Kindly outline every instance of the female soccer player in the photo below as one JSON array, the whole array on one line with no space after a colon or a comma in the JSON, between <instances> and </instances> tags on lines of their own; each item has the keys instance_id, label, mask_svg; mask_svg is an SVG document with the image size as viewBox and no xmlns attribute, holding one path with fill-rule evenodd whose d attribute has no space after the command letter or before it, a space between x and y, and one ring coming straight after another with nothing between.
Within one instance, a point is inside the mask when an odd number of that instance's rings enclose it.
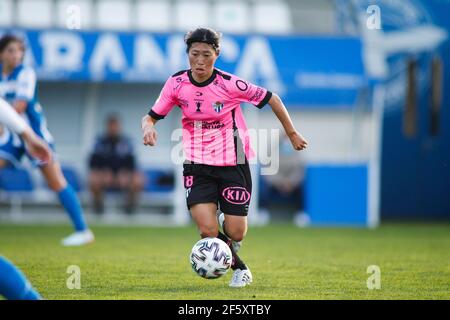
<instances>
[{"instance_id":1,"label":"female soccer player","mask_svg":"<svg viewBox=\"0 0 450 320\"><path fill-rule=\"evenodd\" d=\"M53 139L48 130L43 112L36 96L36 77L34 71L30 68L22 65L24 54L24 43L21 39L13 35L5 35L0 40L0 95L11 104L18 113L24 116L35 133L42 138L53 148ZM94 241L94 235L88 228L83 216L83 212L75 192L65 179L58 161L54 158L48 163L37 163L50 188L58 194L59 200L69 215L75 228L76 232L61 241L64 246L76 246L86 244ZM18 163L26 151L21 141L14 135L4 130L0 144L0 168L9 165Z\"/></svg>"},{"instance_id":2,"label":"female soccer player","mask_svg":"<svg viewBox=\"0 0 450 320\"><path fill-rule=\"evenodd\" d=\"M220 34L213 30L205 28L199 28L186 34L185 41L191 69L178 72L167 80L159 97L147 115L142 119L143 141L145 145L154 146L157 138L155 127L157 121L164 118L176 104L182 109L183 142L186 159L183 172L187 198L187 205L202 237L217 237L229 244L233 254L232 268L234 272L230 283L230 287L243 287L252 282L252 275L248 267L236 254L247 231L247 216L252 184L248 161L252 155L247 129L239 103L250 103L260 108L269 103L285 130L295 150L302 150L307 147L307 142L296 130L284 105L278 96L263 88L254 85L232 74L227 73L214 67L220 52ZM219 232L216 214L218 206L223 213L218 217L224 233Z\"/></svg>"},{"instance_id":3,"label":"female soccer player","mask_svg":"<svg viewBox=\"0 0 450 320\"><path fill-rule=\"evenodd\" d=\"M46 143L39 138L26 123L7 102L0 98L0 124L3 124L15 133L21 136L25 142L28 152L33 156L45 163L51 161L51 153ZM35 300L40 299L40 295L35 291L23 273L11 262L0 255L0 295L4 296L6 299L19 300Z\"/></svg>"},{"instance_id":4,"label":"female soccer player","mask_svg":"<svg viewBox=\"0 0 450 320\"><path fill-rule=\"evenodd\" d=\"M51 154L50 150L45 142L38 137L27 124L7 102L0 97L0 124L4 125L15 133L19 135L24 141L26 145L27 150L30 154L32 156L38 159L44 163L48 163L51 159Z\"/></svg>"}]
</instances>

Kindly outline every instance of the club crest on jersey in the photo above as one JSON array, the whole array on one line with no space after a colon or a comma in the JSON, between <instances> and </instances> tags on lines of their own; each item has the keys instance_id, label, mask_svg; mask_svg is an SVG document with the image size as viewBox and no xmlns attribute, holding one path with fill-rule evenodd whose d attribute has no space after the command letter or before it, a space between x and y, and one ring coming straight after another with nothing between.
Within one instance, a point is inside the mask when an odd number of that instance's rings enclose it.
<instances>
[{"instance_id":1,"label":"club crest on jersey","mask_svg":"<svg viewBox=\"0 0 450 320\"><path fill-rule=\"evenodd\" d=\"M224 105L222 104L224 103L216 102L214 104L213 102L213 107L216 112L219 113L220 113L223 108Z\"/></svg>"},{"instance_id":2,"label":"club crest on jersey","mask_svg":"<svg viewBox=\"0 0 450 320\"><path fill-rule=\"evenodd\" d=\"M200 110L201 106L201 102L199 101L197 101L195 102L196 106L196 112L201 112L201 108Z\"/></svg>"}]
</instances>

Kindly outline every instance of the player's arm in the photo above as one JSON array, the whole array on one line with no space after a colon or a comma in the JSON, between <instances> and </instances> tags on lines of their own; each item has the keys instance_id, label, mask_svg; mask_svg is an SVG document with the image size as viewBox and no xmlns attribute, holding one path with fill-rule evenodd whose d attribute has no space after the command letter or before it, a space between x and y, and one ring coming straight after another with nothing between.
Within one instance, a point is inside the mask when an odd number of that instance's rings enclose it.
<instances>
[{"instance_id":1,"label":"player's arm","mask_svg":"<svg viewBox=\"0 0 450 320\"><path fill-rule=\"evenodd\" d=\"M235 86L230 88L233 92L235 96L239 101L253 104L254 105L259 108L263 108L265 104L269 104L281 123L295 150L302 150L306 148L308 143L297 131L294 126L287 110L279 96L263 88L243 80L236 77L234 82Z\"/></svg>"},{"instance_id":2,"label":"player's arm","mask_svg":"<svg viewBox=\"0 0 450 320\"><path fill-rule=\"evenodd\" d=\"M273 94L268 103L279 120L283 127L293 146L295 150L302 150L306 148L308 144L306 140L296 129L293 124L289 114L280 97L276 94Z\"/></svg>"},{"instance_id":3,"label":"player's arm","mask_svg":"<svg viewBox=\"0 0 450 320\"><path fill-rule=\"evenodd\" d=\"M141 127L143 134L143 141L144 145L155 146L157 138L157 134L156 130L154 126L158 120L153 118L149 115L145 115L142 119L141 123Z\"/></svg>"},{"instance_id":4,"label":"player's arm","mask_svg":"<svg viewBox=\"0 0 450 320\"><path fill-rule=\"evenodd\" d=\"M13 104L14 109L20 114L25 112L28 105L28 101L22 100L16 100Z\"/></svg>"},{"instance_id":5,"label":"player's arm","mask_svg":"<svg viewBox=\"0 0 450 320\"><path fill-rule=\"evenodd\" d=\"M141 127L143 134L143 141L144 145L155 146L157 138L157 133L154 127L157 121L163 119L171 111L173 107L177 102L174 91L173 77L167 80L158 98L153 106L148 113L148 114L143 117L141 121Z\"/></svg>"},{"instance_id":6,"label":"player's arm","mask_svg":"<svg viewBox=\"0 0 450 320\"><path fill-rule=\"evenodd\" d=\"M0 123L4 124L13 131L21 136L25 142L28 150L30 154L42 161L47 162L51 161L51 154L49 149L46 143L41 140L18 114L14 110L6 101L0 99Z\"/></svg>"},{"instance_id":7,"label":"player's arm","mask_svg":"<svg viewBox=\"0 0 450 320\"><path fill-rule=\"evenodd\" d=\"M51 153L49 149L47 144L35 134L33 130L28 126L21 135L21 136L25 142L28 152L34 157L45 163L51 162Z\"/></svg>"},{"instance_id":8,"label":"player's arm","mask_svg":"<svg viewBox=\"0 0 450 320\"><path fill-rule=\"evenodd\" d=\"M26 130L27 126L26 122L21 118L7 102L2 99L0 99L0 123L3 124L14 132L18 134L21 134Z\"/></svg>"}]
</instances>

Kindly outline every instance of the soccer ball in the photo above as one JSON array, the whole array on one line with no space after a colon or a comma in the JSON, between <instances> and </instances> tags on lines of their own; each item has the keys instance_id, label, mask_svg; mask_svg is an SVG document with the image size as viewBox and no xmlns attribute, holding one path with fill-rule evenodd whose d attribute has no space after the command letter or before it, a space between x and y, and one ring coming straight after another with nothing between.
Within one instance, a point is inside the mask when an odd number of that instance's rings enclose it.
<instances>
[{"instance_id":1,"label":"soccer ball","mask_svg":"<svg viewBox=\"0 0 450 320\"><path fill-rule=\"evenodd\" d=\"M232 254L228 245L223 241L217 238L208 237L200 240L193 246L190 256L190 262L193 270L200 276L207 279L215 279L220 277L227 273L227 272L231 266L232 260Z\"/></svg>"}]
</instances>

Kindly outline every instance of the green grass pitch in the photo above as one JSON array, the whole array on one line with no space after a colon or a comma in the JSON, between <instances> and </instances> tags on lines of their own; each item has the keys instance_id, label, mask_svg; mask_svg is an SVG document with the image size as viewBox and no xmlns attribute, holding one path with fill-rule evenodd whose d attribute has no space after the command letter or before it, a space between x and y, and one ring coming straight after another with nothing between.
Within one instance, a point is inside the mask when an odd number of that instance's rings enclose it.
<instances>
[{"instance_id":1,"label":"green grass pitch","mask_svg":"<svg viewBox=\"0 0 450 320\"><path fill-rule=\"evenodd\" d=\"M193 226L181 228L143 227L94 227L97 239L95 243L85 247L65 248L59 245L60 239L71 231L68 226L23 226L2 224L0 228L0 252L21 268L45 299L278 299L450 299L450 225L395 225L385 225L375 230L338 228L316 228L300 229L288 224L282 224L265 227L251 227L240 253L252 270L254 278L252 285L241 289L228 288L231 271L221 278L207 281L194 274L190 267L188 256L193 245L198 239L197 231ZM66 282L68 278L67 267L75 264L81 268L81 289L68 290ZM379 265L381 272L381 289L368 290L366 282L369 275L366 268L371 265Z\"/></svg>"}]
</instances>

